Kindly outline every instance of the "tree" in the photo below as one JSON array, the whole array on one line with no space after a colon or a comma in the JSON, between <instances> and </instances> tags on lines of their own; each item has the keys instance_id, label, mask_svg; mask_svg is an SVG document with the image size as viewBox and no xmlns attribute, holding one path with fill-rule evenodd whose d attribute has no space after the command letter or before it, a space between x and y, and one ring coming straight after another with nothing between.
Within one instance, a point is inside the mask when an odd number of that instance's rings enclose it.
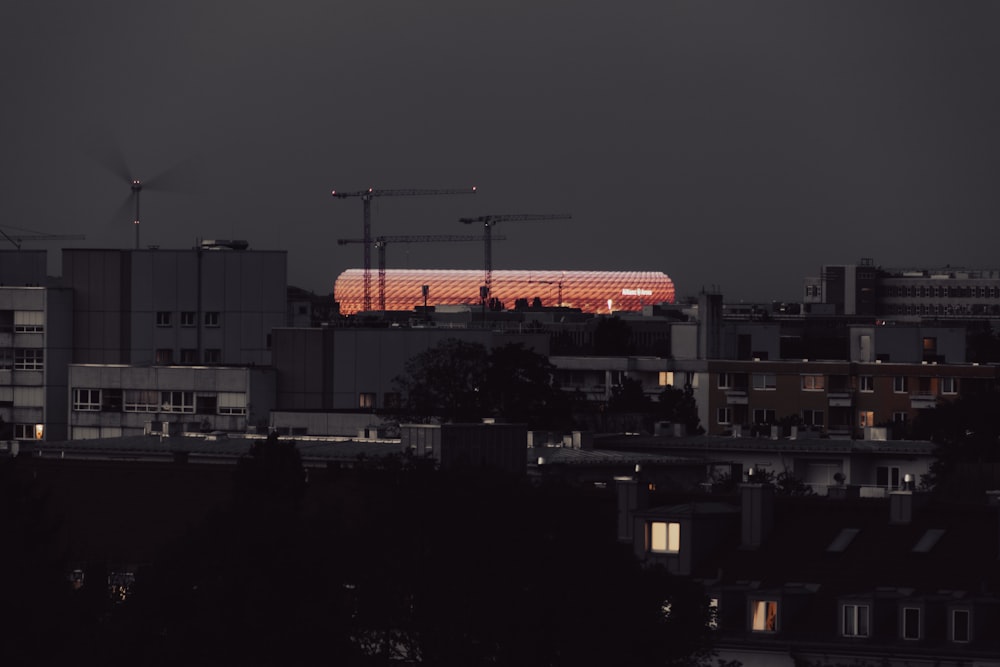
<instances>
[{"instance_id":1,"label":"tree","mask_svg":"<svg viewBox=\"0 0 1000 667\"><path fill-rule=\"evenodd\" d=\"M485 414L483 386L488 366L488 354L484 346L455 339L448 339L406 361L403 374L395 379L394 384L403 396L402 413L409 419L420 421L436 417L445 422L460 422L477 421Z\"/></svg>"},{"instance_id":2,"label":"tree","mask_svg":"<svg viewBox=\"0 0 1000 667\"><path fill-rule=\"evenodd\" d=\"M613 412L650 412L653 406L652 402L646 395L640 380L625 377L621 384L612 388L611 396L608 402L608 409Z\"/></svg>"},{"instance_id":3,"label":"tree","mask_svg":"<svg viewBox=\"0 0 1000 667\"><path fill-rule=\"evenodd\" d=\"M687 385L682 389L667 385L659 396L659 408L658 413L661 418L671 422L684 424L688 434L699 434L704 433L704 429L700 426L697 404L692 387Z\"/></svg>"},{"instance_id":4,"label":"tree","mask_svg":"<svg viewBox=\"0 0 1000 667\"><path fill-rule=\"evenodd\" d=\"M395 385L402 393L402 414L407 420L424 421L435 417L444 422L471 422L489 416L536 425L564 425L570 420L570 401L554 382L554 368L547 358L518 343L499 346L488 352L483 345L450 339L407 360L404 374L396 378Z\"/></svg>"},{"instance_id":5,"label":"tree","mask_svg":"<svg viewBox=\"0 0 1000 667\"><path fill-rule=\"evenodd\" d=\"M996 488L1000 485L1000 425L995 418L1000 408L1000 392L991 391L963 396L953 401L940 403L937 407L921 411L913 427L915 437L931 440L935 445L935 459L922 483L942 495L965 499L981 499L984 490Z\"/></svg>"}]
</instances>

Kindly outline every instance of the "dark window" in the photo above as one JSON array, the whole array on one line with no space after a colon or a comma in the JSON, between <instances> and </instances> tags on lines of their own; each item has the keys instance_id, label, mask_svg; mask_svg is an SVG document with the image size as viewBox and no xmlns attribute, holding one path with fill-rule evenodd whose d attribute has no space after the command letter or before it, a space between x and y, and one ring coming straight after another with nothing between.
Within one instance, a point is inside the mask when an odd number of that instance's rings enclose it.
<instances>
[{"instance_id":1,"label":"dark window","mask_svg":"<svg viewBox=\"0 0 1000 667\"><path fill-rule=\"evenodd\" d=\"M185 311L180 313L180 323L182 327L192 327L196 325L196 313L192 311Z\"/></svg>"},{"instance_id":2,"label":"dark window","mask_svg":"<svg viewBox=\"0 0 1000 667\"><path fill-rule=\"evenodd\" d=\"M217 397L214 395L196 396L195 412L199 414L215 414L217 410Z\"/></svg>"},{"instance_id":3,"label":"dark window","mask_svg":"<svg viewBox=\"0 0 1000 667\"><path fill-rule=\"evenodd\" d=\"M220 326L220 313L216 311L205 312L205 326L212 327L216 327Z\"/></svg>"},{"instance_id":4,"label":"dark window","mask_svg":"<svg viewBox=\"0 0 1000 667\"><path fill-rule=\"evenodd\" d=\"M205 350L204 359L205 364L218 364L222 362L221 354L221 350L216 348L209 348Z\"/></svg>"},{"instance_id":5,"label":"dark window","mask_svg":"<svg viewBox=\"0 0 1000 667\"><path fill-rule=\"evenodd\" d=\"M198 349L182 349L180 355L180 364L198 364Z\"/></svg>"},{"instance_id":6,"label":"dark window","mask_svg":"<svg viewBox=\"0 0 1000 667\"><path fill-rule=\"evenodd\" d=\"M168 365L173 363L173 349L162 348L155 351L155 363L159 365Z\"/></svg>"},{"instance_id":7,"label":"dark window","mask_svg":"<svg viewBox=\"0 0 1000 667\"><path fill-rule=\"evenodd\" d=\"M122 389L106 389L102 390L102 410L108 412L121 412L123 408L123 394Z\"/></svg>"},{"instance_id":8,"label":"dark window","mask_svg":"<svg viewBox=\"0 0 1000 667\"><path fill-rule=\"evenodd\" d=\"M171 319L172 313L168 311L158 311L156 314L156 325L159 327L167 327L171 325Z\"/></svg>"}]
</instances>

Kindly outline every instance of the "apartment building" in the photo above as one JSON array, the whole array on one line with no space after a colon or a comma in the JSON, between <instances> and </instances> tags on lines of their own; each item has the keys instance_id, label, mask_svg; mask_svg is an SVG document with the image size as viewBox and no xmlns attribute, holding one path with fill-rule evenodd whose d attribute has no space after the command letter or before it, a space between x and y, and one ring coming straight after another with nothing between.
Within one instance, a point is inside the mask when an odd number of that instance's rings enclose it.
<instances>
[{"instance_id":1,"label":"apartment building","mask_svg":"<svg viewBox=\"0 0 1000 667\"><path fill-rule=\"evenodd\" d=\"M895 491L882 500L775 497L770 485L746 483L735 496L706 495L671 498L641 495L642 479L631 479L619 491L620 512L619 536L646 565L660 565L676 575L700 580L709 596L710 624L718 657L724 660L739 660L745 665L925 664L948 665L997 665L1000 648L994 628L1000 621L1000 580L997 576L998 508L985 497L981 503L941 504L916 491Z\"/></svg>"}]
</instances>

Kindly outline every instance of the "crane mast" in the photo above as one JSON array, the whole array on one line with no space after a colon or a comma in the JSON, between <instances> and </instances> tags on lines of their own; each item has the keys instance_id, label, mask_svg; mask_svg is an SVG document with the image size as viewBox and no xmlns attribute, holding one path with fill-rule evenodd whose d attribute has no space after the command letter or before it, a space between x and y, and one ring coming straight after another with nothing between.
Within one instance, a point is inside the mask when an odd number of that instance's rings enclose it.
<instances>
[{"instance_id":1,"label":"crane mast","mask_svg":"<svg viewBox=\"0 0 1000 667\"><path fill-rule=\"evenodd\" d=\"M364 259L363 282L363 306L366 311L371 310L371 249L372 245L371 224L371 198L382 196L413 196L434 195L473 194L477 191L475 186L470 188L430 189L425 188L395 189L369 188L365 190L343 192L335 190L330 193L336 198L342 198L360 197L363 204L363 239Z\"/></svg>"},{"instance_id":2,"label":"crane mast","mask_svg":"<svg viewBox=\"0 0 1000 667\"><path fill-rule=\"evenodd\" d=\"M504 215L489 215L467 218L460 218L460 222L467 224L482 223L484 230L484 255L485 273L484 277L485 285L485 295L484 300L489 298L491 293L492 275L492 227L499 222L512 222L541 221L567 219L571 219L571 215L567 214L506 214Z\"/></svg>"}]
</instances>

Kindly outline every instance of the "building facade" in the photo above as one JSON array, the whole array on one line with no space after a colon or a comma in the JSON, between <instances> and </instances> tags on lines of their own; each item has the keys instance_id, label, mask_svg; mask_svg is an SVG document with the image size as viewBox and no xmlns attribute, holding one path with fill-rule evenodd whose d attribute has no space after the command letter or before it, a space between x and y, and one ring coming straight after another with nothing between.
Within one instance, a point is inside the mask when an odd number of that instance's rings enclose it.
<instances>
[{"instance_id":1,"label":"building facade","mask_svg":"<svg viewBox=\"0 0 1000 667\"><path fill-rule=\"evenodd\" d=\"M0 440L63 440L67 433L66 408L67 366L72 351L72 295L68 290L39 287L0 287Z\"/></svg>"},{"instance_id":2,"label":"building facade","mask_svg":"<svg viewBox=\"0 0 1000 667\"><path fill-rule=\"evenodd\" d=\"M270 330L287 324L287 260L285 251L257 251L232 249L218 244L183 250L148 249L137 250L64 249L62 283L73 291L73 362L144 365L199 364L270 364Z\"/></svg>"},{"instance_id":3,"label":"building facade","mask_svg":"<svg viewBox=\"0 0 1000 667\"><path fill-rule=\"evenodd\" d=\"M170 434L219 431L243 433L267 426L270 412L275 406L275 374L273 369L261 367L134 366L99 364L74 364L69 366L69 440L124 437L152 433Z\"/></svg>"}]
</instances>

